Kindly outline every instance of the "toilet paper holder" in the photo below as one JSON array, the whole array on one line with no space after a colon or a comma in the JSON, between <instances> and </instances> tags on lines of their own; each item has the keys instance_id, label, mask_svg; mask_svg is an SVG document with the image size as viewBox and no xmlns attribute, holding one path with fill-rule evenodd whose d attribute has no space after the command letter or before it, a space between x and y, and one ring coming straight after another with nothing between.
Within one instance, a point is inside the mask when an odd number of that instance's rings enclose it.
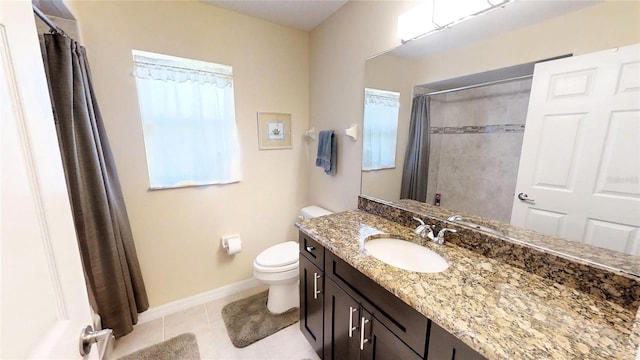
<instances>
[{"instance_id":1,"label":"toilet paper holder","mask_svg":"<svg viewBox=\"0 0 640 360\"><path fill-rule=\"evenodd\" d=\"M229 235L223 236L221 238L221 245L226 252L230 254L234 254L240 251L241 247L241 243L240 236L239 234L231 234L233 235Z\"/></svg>"}]
</instances>

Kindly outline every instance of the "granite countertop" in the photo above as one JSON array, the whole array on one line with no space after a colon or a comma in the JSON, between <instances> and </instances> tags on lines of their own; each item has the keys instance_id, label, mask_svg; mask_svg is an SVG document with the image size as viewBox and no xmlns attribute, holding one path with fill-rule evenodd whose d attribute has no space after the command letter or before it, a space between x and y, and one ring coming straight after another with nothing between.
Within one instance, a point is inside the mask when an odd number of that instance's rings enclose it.
<instances>
[{"instance_id":1,"label":"granite countertop","mask_svg":"<svg viewBox=\"0 0 640 360\"><path fill-rule=\"evenodd\" d=\"M617 304L593 297L545 278L483 256L470 250L448 243L439 245L414 235L412 229L361 210L353 210L298 222L296 226L333 253L489 359L633 359L640 340L640 321L635 310L627 309ZM426 274L407 271L386 264L367 254L363 247L366 237L383 233L392 234L421 244L440 254L450 263L449 268L442 273ZM457 236L448 232L447 237Z\"/></svg>"},{"instance_id":2,"label":"granite countertop","mask_svg":"<svg viewBox=\"0 0 640 360\"><path fill-rule=\"evenodd\" d=\"M612 269L617 269L631 275L640 276L640 257L590 245L557 237L541 234L532 230L518 227L454 210L447 209L412 200L404 199L393 203L393 205L420 214L424 214L441 219L445 219L454 214L462 215L465 220L474 223L484 225L501 232L512 240L522 242L516 239L525 239L529 246L534 246L547 252L551 252L585 263Z\"/></svg>"}]
</instances>

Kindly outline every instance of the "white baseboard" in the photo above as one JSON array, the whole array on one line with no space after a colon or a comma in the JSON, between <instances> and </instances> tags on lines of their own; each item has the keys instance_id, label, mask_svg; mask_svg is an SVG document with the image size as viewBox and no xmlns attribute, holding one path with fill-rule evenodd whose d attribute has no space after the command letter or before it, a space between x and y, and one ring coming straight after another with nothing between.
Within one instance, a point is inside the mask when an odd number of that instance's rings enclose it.
<instances>
[{"instance_id":1,"label":"white baseboard","mask_svg":"<svg viewBox=\"0 0 640 360\"><path fill-rule=\"evenodd\" d=\"M154 320L175 312L183 310L225 297L236 293L254 288L262 287L266 290L267 286L263 284L254 278L231 284L215 289L165 304L149 309L144 312L139 314L138 320L138 324L140 324Z\"/></svg>"}]
</instances>

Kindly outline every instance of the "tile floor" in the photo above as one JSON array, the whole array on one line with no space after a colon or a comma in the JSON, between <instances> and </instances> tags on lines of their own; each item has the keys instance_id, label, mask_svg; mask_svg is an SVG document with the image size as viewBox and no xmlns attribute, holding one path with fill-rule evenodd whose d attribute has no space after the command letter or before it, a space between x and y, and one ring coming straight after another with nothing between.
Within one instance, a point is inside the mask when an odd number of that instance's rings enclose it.
<instances>
[{"instance_id":1,"label":"tile floor","mask_svg":"<svg viewBox=\"0 0 640 360\"><path fill-rule=\"evenodd\" d=\"M264 290L262 287L248 290L198 306L165 316L159 319L136 325L133 332L117 340L110 357L114 359L168 339L186 332L194 333L197 338L201 359L251 359L284 360L319 359L300 331L298 322L270 336L242 349L235 348L228 337L221 313L223 306L229 303L249 296Z\"/></svg>"}]
</instances>

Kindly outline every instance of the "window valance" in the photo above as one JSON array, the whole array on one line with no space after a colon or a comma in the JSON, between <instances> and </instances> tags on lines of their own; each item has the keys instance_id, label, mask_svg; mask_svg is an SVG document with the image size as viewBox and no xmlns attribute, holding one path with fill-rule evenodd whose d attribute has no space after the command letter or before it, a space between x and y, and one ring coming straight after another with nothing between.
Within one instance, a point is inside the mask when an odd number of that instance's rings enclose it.
<instances>
[{"instance_id":1,"label":"window valance","mask_svg":"<svg viewBox=\"0 0 640 360\"><path fill-rule=\"evenodd\" d=\"M223 87L232 86L233 80L232 67L218 64L208 63L190 59L176 58L167 55L159 56L156 54L133 50L134 66L133 75L138 78L177 82L183 82L190 81L202 84L212 84L218 87Z\"/></svg>"}]
</instances>

